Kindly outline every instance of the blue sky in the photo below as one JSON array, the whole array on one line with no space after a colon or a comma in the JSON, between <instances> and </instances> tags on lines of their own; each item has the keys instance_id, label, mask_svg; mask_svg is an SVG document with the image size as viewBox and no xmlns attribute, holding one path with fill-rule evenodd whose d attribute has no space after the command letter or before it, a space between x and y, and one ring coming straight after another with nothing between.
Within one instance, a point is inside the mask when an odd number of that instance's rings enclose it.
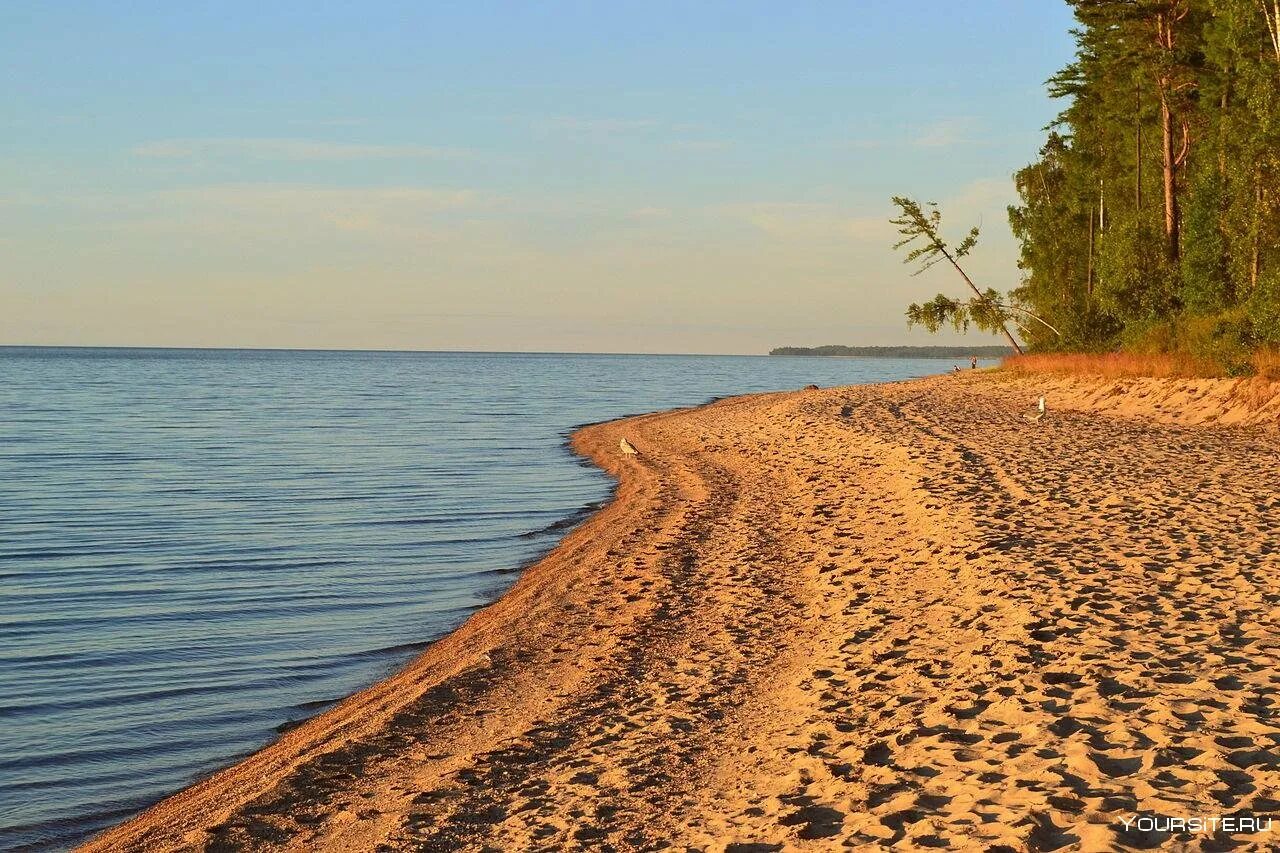
<instances>
[{"instance_id":1,"label":"blue sky","mask_svg":"<svg viewBox=\"0 0 1280 853\"><path fill-rule=\"evenodd\" d=\"M759 352L780 344L927 342L901 321L904 304L957 284L939 268L914 280L890 252L890 194L940 200L956 231L980 220L985 236L972 265L981 283L1006 288L1017 282L1016 255L1002 209L1013 200L1010 174L1033 157L1056 107L1043 93L1043 80L1070 59L1069 13L1055 0L871 3L220 3L6 3L0 9L3 76L0 147L0 343L720 352Z\"/></svg>"}]
</instances>

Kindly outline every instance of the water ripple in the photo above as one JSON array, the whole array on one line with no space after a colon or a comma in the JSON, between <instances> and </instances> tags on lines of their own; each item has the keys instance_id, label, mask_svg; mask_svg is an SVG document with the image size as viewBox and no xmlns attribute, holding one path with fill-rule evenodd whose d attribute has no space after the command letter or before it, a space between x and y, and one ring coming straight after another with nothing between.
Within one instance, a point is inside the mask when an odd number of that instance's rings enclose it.
<instances>
[{"instance_id":1,"label":"water ripple","mask_svg":"<svg viewBox=\"0 0 1280 853\"><path fill-rule=\"evenodd\" d=\"M950 368L950 363L832 359L0 348L0 849L62 849L260 746L290 725L385 675L509 586L515 574L609 495L609 480L568 453L564 438L574 425L707 400L711 395L905 378Z\"/></svg>"}]
</instances>

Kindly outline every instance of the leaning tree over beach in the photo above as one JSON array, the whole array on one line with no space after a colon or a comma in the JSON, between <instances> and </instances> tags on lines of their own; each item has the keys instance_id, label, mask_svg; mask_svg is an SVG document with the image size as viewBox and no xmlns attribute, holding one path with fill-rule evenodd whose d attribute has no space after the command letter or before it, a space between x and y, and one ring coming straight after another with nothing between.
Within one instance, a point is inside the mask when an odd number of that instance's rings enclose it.
<instances>
[{"instance_id":1,"label":"leaning tree over beach","mask_svg":"<svg viewBox=\"0 0 1280 853\"><path fill-rule=\"evenodd\" d=\"M938 263L947 262L957 271L974 296L967 299L956 299L941 293L923 304L911 303L906 312L909 326L921 325L935 334L943 325L950 325L958 331L966 330L971 324L984 331L1002 334L1015 352L1022 354L1022 348L1009 330L1010 323L1023 328L1020 318L1038 322L1057 334L1057 330L1040 318L1010 300L1004 302L994 288L980 291L958 261L970 253L977 244L980 229L973 227L958 245L951 247L940 235L941 213L935 203L927 203L927 210L911 198L895 196L891 199L901 212L900 216L891 220L902 236L893 249L909 248L903 262L919 264L913 275L918 275Z\"/></svg>"}]
</instances>

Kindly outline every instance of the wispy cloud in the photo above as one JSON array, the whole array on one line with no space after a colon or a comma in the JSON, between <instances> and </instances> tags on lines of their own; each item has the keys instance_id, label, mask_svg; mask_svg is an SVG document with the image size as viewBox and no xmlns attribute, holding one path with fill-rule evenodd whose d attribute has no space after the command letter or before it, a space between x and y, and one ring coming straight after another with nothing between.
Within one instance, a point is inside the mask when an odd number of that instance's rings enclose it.
<instances>
[{"instance_id":1,"label":"wispy cloud","mask_svg":"<svg viewBox=\"0 0 1280 853\"><path fill-rule=\"evenodd\" d=\"M651 141L669 151L692 152L712 152L726 150L733 146L733 141L713 137L713 131L704 124L676 123L653 118L631 117L600 117L561 115L534 119L531 126L537 134L580 142L609 142L630 138L643 138L647 142Z\"/></svg>"},{"instance_id":2,"label":"wispy cloud","mask_svg":"<svg viewBox=\"0 0 1280 853\"><path fill-rule=\"evenodd\" d=\"M840 150L866 151L884 148L891 144L885 140L873 138L847 138L829 142L824 141L815 143L815 147L832 148Z\"/></svg>"},{"instance_id":3,"label":"wispy cloud","mask_svg":"<svg viewBox=\"0 0 1280 853\"><path fill-rule=\"evenodd\" d=\"M135 147L132 153L143 158L180 160L241 159L301 161L347 161L385 159L453 159L467 156L467 152L457 149L411 144L396 145L347 143L306 139L245 137L241 138L195 138L156 140Z\"/></svg>"},{"instance_id":4,"label":"wispy cloud","mask_svg":"<svg viewBox=\"0 0 1280 853\"><path fill-rule=\"evenodd\" d=\"M952 147L974 141L971 136L977 121L969 117L958 117L941 120L917 129L911 139L911 145L920 148L938 149Z\"/></svg>"},{"instance_id":5,"label":"wispy cloud","mask_svg":"<svg viewBox=\"0 0 1280 853\"><path fill-rule=\"evenodd\" d=\"M666 207L650 206L646 206L632 209L628 212L627 216L632 219L641 220L647 220L666 219L672 217L672 210Z\"/></svg>"},{"instance_id":6,"label":"wispy cloud","mask_svg":"<svg viewBox=\"0 0 1280 853\"><path fill-rule=\"evenodd\" d=\"M281 184L223 184L193 188L169 190L154 194L159 197L234 205L260 206L266 204L299 204L311 206L319 202L342 204L374 204L395 203L412 205L419 209L442 210L476 205L490 198L474 190L408 186L368 187L354 187L350 188Z\"/></svg>"},{"instance_id":7,"label":"wispy cloud","mask_svg":"<svg viewBox=\"0 0 1280 853\"><path fill-rule=\"evenodd\" d=\"M704 139L673 140L667 144L668 148L679 151L702 152L710 152L726 150L731 147L731 143L724 140Z\"/></svg>"},{"instance_id":8,"label":"wispy cloud","mask_svg":"<svg viewBox=\"0 0 1280 853\"><path fill-rule=\"evenodd\" d=\"M991 209L1003 211L1007 205L1017 203L1017 193L1013 181L1005 177L978 179L963 185L945 199L946 209L954 209L958 211L981 211Z\"/></svg>"},{"instance_id":9,"label":"wispy cloud","mask_svg":"<svg viewBox=\"0 0 1280 853\"><path fill-rule=\"evenodd\" d=\"M271 184L226 184L157 191L124 198L82 198L75 203L85 211L111 214L95 226L109 231L243 236L287 233L293 237L309 234L318 238L336 232L357 233L380 238L406 237L419 240L455 231L475 219L500 212L507 201L499 196L471 190L411 186L338 188L319 186Z\"/></svg>"},{"instance_id":10,"label":"wispy cloud","mask_svg":"<svg viewBox=\"0 0 1280 853\"><path fill-rule=\"evenodd\" d=\"M755 202L720 206L716 210L722 215L745 222L774 238L785 240L883 242L891 237L893 232L887 216L854 215L832 204L800 202Z\"/></svg>"},{"instance_id":11,"label":"wispy cloud","mask_svg":"<svg viewBox=\"0 0 1280 853\"><path fill-rule=\"evenodd\" d=\"M368 124L368 119L359 117L340 117L318 118L293 119L288 123L295 126L316 127L354 127Z\"/></svg>"},{"instance_id":12,"label":"wispy cloud","mask_svg":"<svg viewBox=\"0 0 1280 853\"><path fill-rule=\"evenodd\" d=\"M554 116L535 121L535 127L538 131L584 137L592 137L615 136L650 131L660 127L660 122L652 119L566 116Z\"/></svg>"}]
</instances>

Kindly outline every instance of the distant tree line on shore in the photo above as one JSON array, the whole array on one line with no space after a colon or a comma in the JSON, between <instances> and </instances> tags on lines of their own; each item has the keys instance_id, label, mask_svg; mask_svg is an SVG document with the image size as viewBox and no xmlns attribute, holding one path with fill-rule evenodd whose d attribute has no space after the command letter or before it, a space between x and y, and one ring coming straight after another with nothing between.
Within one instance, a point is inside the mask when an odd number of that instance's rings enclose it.
<instances>
[{"instance_id":1,"label":"distant tree line on shore","mask_svg":"<svg viewBox=\"0 0 1280 853\"><path fill-rule=\"evenodd\" d=\"M1225 373L1246 373L1254 350L1280 345L1280 4L1272 0L1069 0L1078 22L1076 59L1048 82L1050 94L1068 103L1052 126L1038 160L1015 173L1021 203L1009 209L1011 227L1021 246L1022 283L1012 294L1018 303L1051 323L1054 331L1033 323L1022 330L1024 341L1037 350L1112 350L1185 353L1218 364Z\"/></svg>"},{"instance_id":2,"label":"distant tree line on shore","mask_svg":"<svg viewBox=\"0 0 1280 853\"><path fill-rule=\"evenodd\" d=\"M1009 355L1010 349L1004 345L962 346L927 345L923 346L859 346L826 345L815 347L781 347L770 350L769 356L850 356L896 358L968 358L974 356L981 358L996 358Z\"/></svg>"}]
</instances>

